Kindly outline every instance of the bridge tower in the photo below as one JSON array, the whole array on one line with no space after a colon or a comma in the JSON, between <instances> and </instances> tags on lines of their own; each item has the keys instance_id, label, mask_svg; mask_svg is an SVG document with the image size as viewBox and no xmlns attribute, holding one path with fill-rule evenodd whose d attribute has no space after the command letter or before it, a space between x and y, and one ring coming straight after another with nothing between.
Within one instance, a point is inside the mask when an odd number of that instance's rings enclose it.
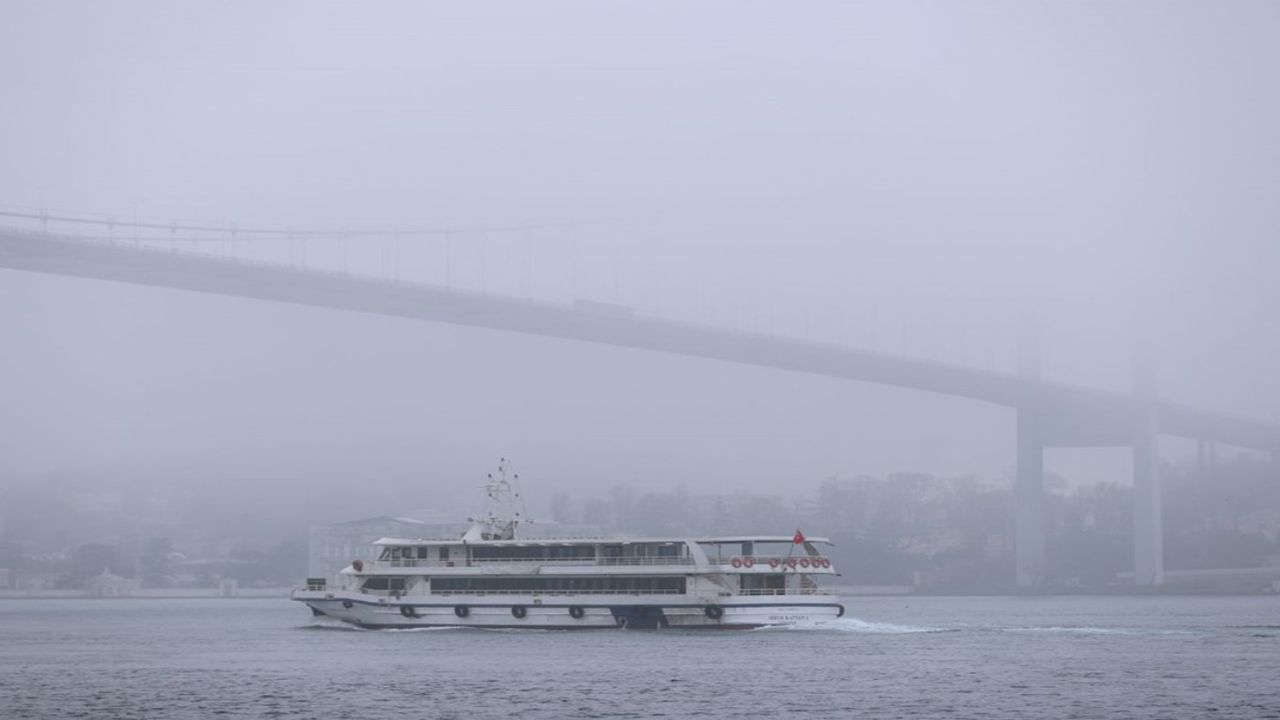
<instances>
[{"instance_id":1,"label":"bridge tower","mask_svg":"<svg viewBox=\"0 0 1280 720\"><path fill-rule=\"evenodd\" d=\"M1132 387L1134 400L1133 459L1134 582L1136 586L1151 587L1164 585L1164 570L1161 479L1159 473L1159 444L1156 411L1156 384L1152 349L1148 343L1139 341L1134 350Z\"/></svg>"},{"instance_id":2,"label":"bridge tower","mask_svg":"<svg viewBox=\"0 0 1280 720\"><path fill-rule=\"evenodd\" d=\"M1017 588L1032 588L1042 583L1046 574L1045 547L1045 526L1043 407L1039 396L1025 396L1016 409L1016 465L1013 491L1014 511L1014 544ZM1018 371L1024 377L1038 382L1041 375L1041 361L1038 330L1032 320L1023 320L1018 345Z\"/></svg>"},{"instance_id":3,"label":"bridge tower","mask_svg":"<svg viewBox=\"0 0 1280 720\"><path fill-rule=\"evenodd\" d=\"M1016 583L1019 588L1032 588L1042 583L1046 574L1044 513L1044 449L1041 432L1041 411L1036 403L1017 408L1016 469L1013 492L1014 508L1014 544L1016 563Z\"/></svg>"}]
</instances>

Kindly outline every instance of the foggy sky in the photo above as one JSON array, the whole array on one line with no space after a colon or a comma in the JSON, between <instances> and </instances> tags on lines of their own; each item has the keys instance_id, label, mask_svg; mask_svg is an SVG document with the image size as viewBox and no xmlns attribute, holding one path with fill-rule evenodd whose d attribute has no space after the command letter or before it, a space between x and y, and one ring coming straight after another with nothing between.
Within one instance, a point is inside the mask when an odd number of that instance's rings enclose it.
<instances>
[{"instance_id":1,"label":"foggy sky","mask_svg":"<svg viewBox=\"0 0 1280 720\"><path fill-rule=\"evenodd\" d=\"M1260 418L1280 420L1280 337L1273 328L1280 260L1279 10L1273 2L684 4L670 3L7 3L0 8L0 205L226 222L329 227L555 226L562 229L458 238L457 283L551 299L596 298L667 316L810 337L1001 369L1013 368L1013 328L1028 310L1040 318L1048 378L1124 390L1132 337L1156 336L1164 396ZM293 488L323 474L326 491L382 493L368 488L412 488L414 508L452 494L505 453L552 488L639 484L780 491L832 475L908 469L997 479L1012 462L1012 416L998 408L901 390L667 356L438 325L0 270L2 482L41 476L255 478ZM1124 478L1124 452L1051 453L1049 462L1078 481ZM418 280L439 280L438 240L422 239L402 271Z\"/></svg>"}]
</instances>

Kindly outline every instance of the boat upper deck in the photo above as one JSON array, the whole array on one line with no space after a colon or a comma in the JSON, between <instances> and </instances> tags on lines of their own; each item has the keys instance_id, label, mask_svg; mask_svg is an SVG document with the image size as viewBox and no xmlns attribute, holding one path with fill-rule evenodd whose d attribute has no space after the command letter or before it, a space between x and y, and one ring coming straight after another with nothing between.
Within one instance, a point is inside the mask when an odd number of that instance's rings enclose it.
<instances>
[{"instance_id":1,"label":"boat upper deck","mask_svg":"<svg viewBox=\"0 0 1280 720\"><path fill-rule=\"evenodd\" d=\"M831 543L824 538L807 538L796 544L791 536L763 535L680 539L666 538L551 538L467 541L384 538L376 542L377 558L361 563L355 574L396 573L458 575L477 573L520 573L595 574L603 572L637 574L661 572L703 573L708 572L753 574L774 572L835 573L830 562L814 545Z\"/></svg>"},{"instance_id":2,"label":"boat upper deck","mask_svg":"<svg viewBox=\"0 0 1280 720\"><path fill-rule=\"evenodd\" d=\"M794 544L794 537L789 535L761 535L755 536L698 537L688 538L662 537L551 537L521 538L506 540L465 540L461 538L397 538L385 537L374 542L376 546L521 546L578 546L681 543L694 543L702 545L728 545L750 543L773 544ZM832 545L831 540L821 537L805 537L804 543Z\"/></svg>"}]
</instances>

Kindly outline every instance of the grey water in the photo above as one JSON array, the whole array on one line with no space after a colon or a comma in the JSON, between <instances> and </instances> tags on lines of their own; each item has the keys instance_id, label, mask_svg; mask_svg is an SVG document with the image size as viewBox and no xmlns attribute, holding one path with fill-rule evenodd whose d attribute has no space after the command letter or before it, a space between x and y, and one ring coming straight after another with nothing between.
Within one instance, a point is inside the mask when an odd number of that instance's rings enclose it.
<instances>
[{"instance_id":1,"label":"grey water","mask_svg":"<svg viewBox=\"0 0 1280 720\"><path fill-rule=\"evenodd\" d=\"M0 718L332 718L336 717L531 718L951 717L956 718L1280 718L1280 597L1154 597L846 598L847 617L833 624L734 632L660 631L493 631L458 629L362 631L313 619L305 608L282 599L192 599L0 600Z\"/></svg>"}]
</instances>

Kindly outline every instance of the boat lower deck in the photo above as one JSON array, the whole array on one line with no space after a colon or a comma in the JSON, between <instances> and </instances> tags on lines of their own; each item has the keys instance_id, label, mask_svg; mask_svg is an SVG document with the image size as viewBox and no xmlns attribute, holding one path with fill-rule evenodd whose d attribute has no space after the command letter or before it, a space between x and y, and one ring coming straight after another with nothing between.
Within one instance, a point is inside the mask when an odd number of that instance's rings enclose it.
<instances>
[{"instance_id":1,"label":"boat lower deck","mask_svg":"<svg viewBox=\"0 0 1280 720\"><path fill-rule=\"evenodd\" d=\"M564 629L658 629L662 628L743 629L774 625L816 622L841 617L845 608L828 596L731 596L703 602L694 597L656 597L639 600L635 597L597 597L513 598L496 601L493 597L407 598L370 598L357 594L317 593L296 593L293 598L307 604L314 612L368 629L440 627Z\"/></svg>"}]
</instances>

